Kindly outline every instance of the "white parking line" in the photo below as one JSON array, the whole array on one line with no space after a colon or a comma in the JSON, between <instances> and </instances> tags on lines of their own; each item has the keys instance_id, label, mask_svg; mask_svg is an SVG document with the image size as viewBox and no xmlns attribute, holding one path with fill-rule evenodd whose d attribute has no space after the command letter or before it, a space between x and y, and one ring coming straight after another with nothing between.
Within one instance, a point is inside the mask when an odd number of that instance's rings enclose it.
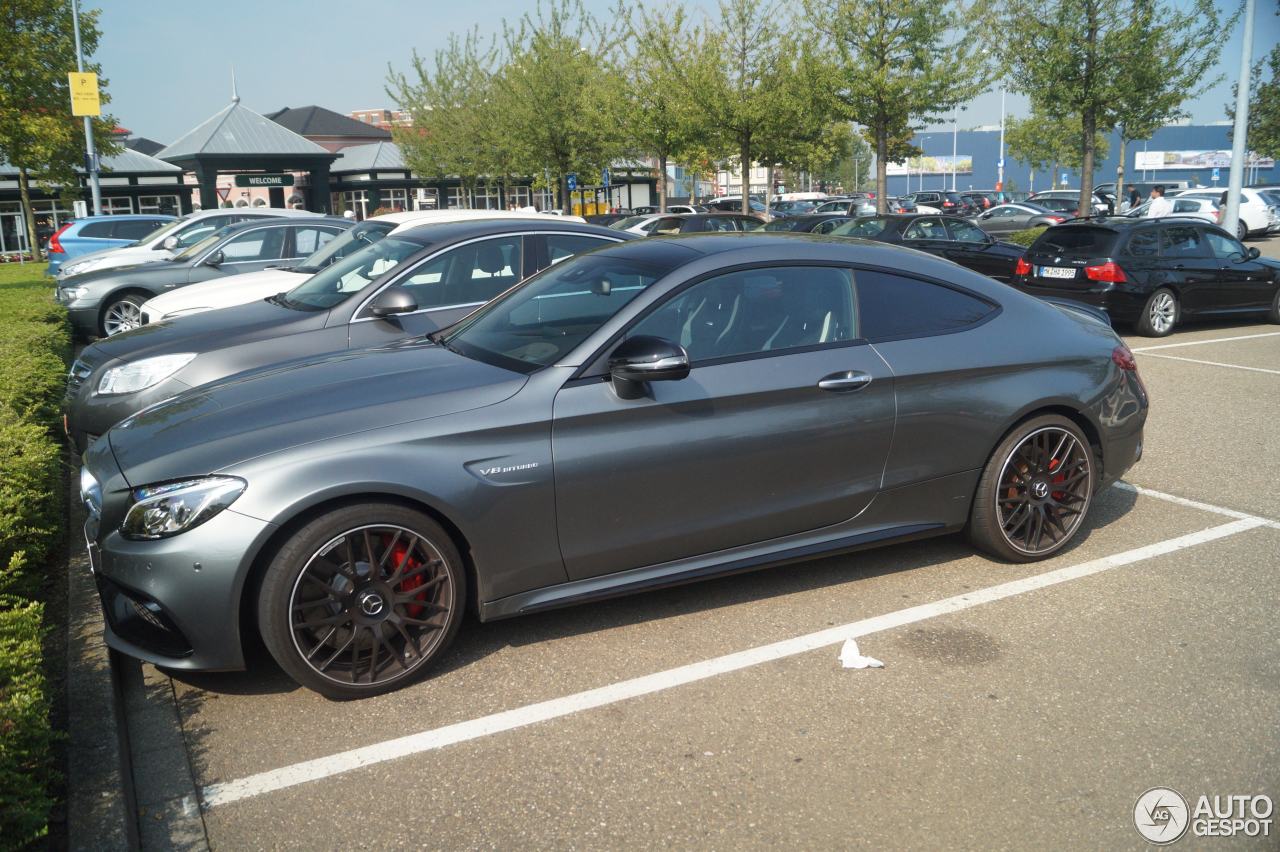
<instances>
[{"instance_id":1,"label":"white parking line","mask_svg":"<svg viewBox=\"0 0 1280 852\"><path fill-rule=\"evenodd\" d=\"M1270 374L1280 375L1280 370L1252 367L1219 362L1195 359L1164 354L1157 354L1145 351L1138 351L1137 354L1142 354L1148 357L1167 359L1198 364L1229 368L1254 372L1258 372Z\"/></svg>"},{"instance_id":2,"label":"white parking line","mask_svg":"<svg viewBox=\"0 0 1280 852\"><path fill-rule=\"evenodd\" d=\"M1171 343L1130 349L1136 353L1170 348L1231 342L1242 340L1280 336L1280 331L1252 334L1229 337Z\"/></svg>"},{"instance_id":3,"label":"white parking line","mask_svg":"<svg viewBox=\"0 0 1280 852\"><path fill-rule=\"evenodd\" d=\"M1256 520L1271 528L1280 529L1280 521L1194 500L1139 486L1123 481L1117 481L1113 487L1190 508L1234 518Z\"/></svg>"},{"instance_id":4,"label":"white parking line","mask_svg":"<svg viewBox=\"0 0 1280 852\"><path fill-rule=\"evenodd\" d=\"M352 771L359 768L422 753L559 718L834 645L856 638L1017 596L1241 533L1268 524L1267 520L1250 516L1229 523L1071 566L734 653L474 719L204 787L200 794L204 808L213 808Z\"/></svg>"}]
</instances>

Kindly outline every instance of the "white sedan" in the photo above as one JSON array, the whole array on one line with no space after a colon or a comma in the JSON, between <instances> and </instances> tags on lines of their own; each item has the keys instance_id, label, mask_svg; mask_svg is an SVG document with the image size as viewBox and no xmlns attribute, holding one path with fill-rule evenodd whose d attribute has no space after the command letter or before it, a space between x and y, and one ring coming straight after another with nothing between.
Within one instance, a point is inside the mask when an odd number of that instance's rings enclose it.
<instances>
[{"instance_id":1,"label":"white sedan","mask_svg":"<svg viewBox=\"0 0 1280 852\"><path fill-rule=\"evenodd\" d=\"M433 222L449 222L483 218L537 219L541 214L494 210L464 210L452 209L396 213L370 218L335 238L294 267L269 269L196 284L159 295L145 302L141 309L143 324L150 324L179 316L255 302L291 290L320 269L401 228ZM564 217L572 221L585 221L580 217Z\"/></svg>"}]
</instances>

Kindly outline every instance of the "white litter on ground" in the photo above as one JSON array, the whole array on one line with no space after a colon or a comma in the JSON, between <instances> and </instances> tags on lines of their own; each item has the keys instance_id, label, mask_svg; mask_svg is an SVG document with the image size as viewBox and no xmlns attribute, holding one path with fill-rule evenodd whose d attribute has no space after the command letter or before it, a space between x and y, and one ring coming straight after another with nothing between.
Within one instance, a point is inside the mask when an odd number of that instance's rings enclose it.
<instances>
[{"instance_id":1,"label":"white litter on ground","mask_svg":"<svg viewBox=\"0 0 1280 852\"><path fill-rule=\"evenodd\" d=\"M878 668L884 668L884 663L878 659L861 655L856 639L850 638L845 641L840 653L839 659L843 667L851 669Z\"/></svg>"}]
</instances>

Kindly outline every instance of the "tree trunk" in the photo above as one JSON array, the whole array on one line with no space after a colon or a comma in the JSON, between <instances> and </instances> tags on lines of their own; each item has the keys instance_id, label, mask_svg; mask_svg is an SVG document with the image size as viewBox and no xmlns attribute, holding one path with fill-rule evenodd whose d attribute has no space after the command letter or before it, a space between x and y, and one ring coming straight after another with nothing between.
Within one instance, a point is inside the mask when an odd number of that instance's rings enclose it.
<instances>
[{"instance_id":1,"label":"tree trunk","mask_svg":"<svg viewBox=\"0 0 1280 852\"><path fill-rule=\"evenodd\" d=\"M771 164L766 167L766 181L765 204L767 210L772 196L774 192L775 166Z\"/></svg>"},{"instance_id":2,"label":"tree trunk","mask_svg":"<svg viewBox=\"0 0 1280 852\"><path fill-rule=\"evenodd\" d=\"M1122 128L1119 143L1119 156L1116 173L1115 202L1115 213L1119 213L1125 197L1124 192L1124 186L1127 140Z\"/></svg>"},{"instance_id":3,"label":"tree trunk","mask_svg":"<svg viewBox=\"0 0 1280 852\"><path fill-rule=\"evenodd\" d=\"M668 158L666 152L659 154L658 158L659 170L659 178L657 183L659 199L659 212L663 214L667 213L667 198L668 194L667 179L668 174L667 169Z\"/></svg>"},{"instance_id":4,"label":"tree trunk","mask_svg":"<svg viewBox=\"0 0 1280 852\"><path fill-rule=\"evenodd\" d=\"M740 140L740 150L742 182L742 193L740 209L743 214L750 214L750 185L751 161L751 147L749 137L744 135Z\"/></svg>"},{"instance_id":5,"label":"tree trunk","mask_svg":"<svg viewBox=\"0 0 1280 852\"><path fill-rule=\"evenodd\" d=\"M39 259L39 247L30 195L30 187L29 178L25 167L19 167L19 182L20 196L26 232L27 249L33 262Z\"/></svg>"},{"instance_id":6,"label":"tree trunk","mask_svg":"<svg viewBox=\"0 0 1280 852\"><path fill-rule=\"evenodd\" d=\"M875 131L876 153L876 205L877 213L883 216L887 211L887 202L886 198L887 190L887 130L883 127L877 127Z\"/></svg>"},{"instance_id":7,"label":"tree trunk","mask_svg":"<svg viewBox=\"0 0 1280 852\"><path fill-rule=\"evenodd\" d=\"M567 185L567 179L562 169L558 177L557 192L557 202L562 213L567 215L571 210L569 192Z\"/></svg>"},{"instance_id":8,"label":"tree trunk","mask_svg":"<svg viewBox=\"0 0 1280 852\"><path fill-rule=\"evenodd\" d=\"M1096 116L1093 108L1087 108L1082 115L1083 140L1082 151L1081 184L1079 198L1079 215L1084 216L1091 216L1093 212L1092 187L1093 179L1096 133Z\"/></svg>"}]
</instances>

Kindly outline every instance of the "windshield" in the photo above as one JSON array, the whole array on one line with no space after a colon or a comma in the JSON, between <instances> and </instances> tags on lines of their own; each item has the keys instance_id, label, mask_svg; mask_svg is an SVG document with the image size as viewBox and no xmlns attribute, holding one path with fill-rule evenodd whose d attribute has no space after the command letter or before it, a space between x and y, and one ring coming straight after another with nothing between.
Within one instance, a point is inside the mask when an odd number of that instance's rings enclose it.
<instances>
[{"instance_id":1,"label":"windshield","mask_svg":"<svg viewBox=\"0 0 1280 852\"><path fill-rule=\"evenodd\" d=\"M1049 253L1067 256L1084 257L1104 257L1112 254L1118 235L1109 229L1081 226L1048 228L1028 250L1028 253Z\"/></svg>"},{"instance_id":2,"label":"windshield","mask_svg":"<svg viewBox=\"0 0 1280 852\"><path fill-rule=\"evenodd\" d=\"M318 250L305 258L300 265L293 267L291 271L307 274L313 273L329 265L381 240L395 227L391 223L367 221L359 224L333 238Z\"/></svg>"},{"instance_id":3,"label":"windshield","mask_svg":"<svg viewBox=\"0 0 1280 852\"><path fill-rule=\"evenodd\" d=\"M834 229L831 233L838 236L865 237L873 237L883 233L888 227L891 221L886 217L866 217L850 221Z\"/></svg>"},{"instance_id":4,"label":"windshield","mask_svg":"<svg viewBox=\"0 0 1280 852\"><path fill-rule=\"evenodd\" d=\"M607 226L610 228L620 230L625 230L644 222L649 218L650 214L644 214L627 217L614 222Z\"/></svg>"},{"instance_id":5,"label":"windshield","mask_svg":"<svg viewBox=\"0 0 1280 852\"><path fill-rule=\"evenodd\" d=\"M607 255L580 255L554 266L485 306L439 338L442 344L472 358L527 373L556 363L667 271L663 268Z\"/></svg>"},{"instance_id":6,"label":"windshield","mask_svg":"<svg viewBox=\"0 0 1280 852\"><path fill-rule=\"evenodd\" d=\"M183 224L186 216L160 225L129 245L134 246L140 245L151 242L157 239L162 239L165 235L174 230Z\"/></svg>"},{"instance_id":7,"label":"windshield","mask_svg":"<svg viewBox=\"0 0 1280 852\"><path fill-rule=\"evenodd\" d=\"M184 249L170 259L175 262L181 262L191 260L215 245L225 237L232 226L227 226L216 231Z\"/></svg>"},{"instance_id":8,"label":"windshield","mask_svg":"<svg viewBox=\"0 0 1280 852\"><path fill-rule=\"evenodd\" d=\"M783 218L781 219L776 219L764 225L762 230L769 231L790 231L794 229L796 225L796 219Z\"/></svg>"},{"instance_id":9,"label":"windshield","mask_svg":"<svg viewBox=\"0 0 1280 852\"><path fill-rule=\"evenodd\" d=\"M302 310L326 310L339 304L406 259L424 248L423 244L401 238L385 237L371 245L367 245L326 267L286 294L282 302L285 306Z\"/></svg>"}]
</instances>

